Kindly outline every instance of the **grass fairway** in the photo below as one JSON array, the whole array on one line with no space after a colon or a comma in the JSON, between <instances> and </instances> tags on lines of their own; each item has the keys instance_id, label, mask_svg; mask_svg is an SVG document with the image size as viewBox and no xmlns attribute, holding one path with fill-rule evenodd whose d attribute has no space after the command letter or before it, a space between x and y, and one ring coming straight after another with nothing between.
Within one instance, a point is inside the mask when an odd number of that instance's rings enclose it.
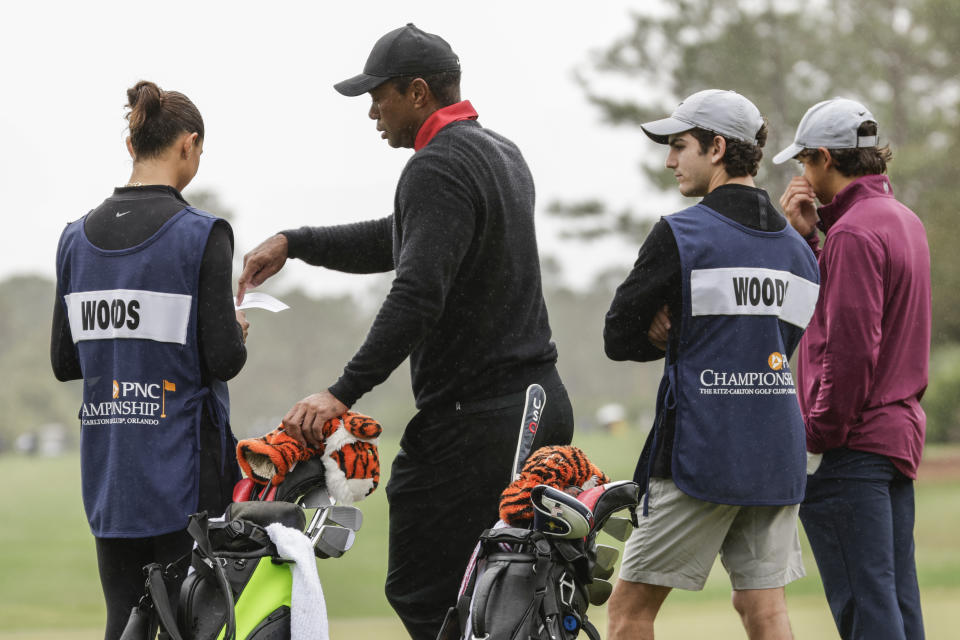
<instances>
[{"instance_id":1,"label":"grass fairway","mask_svg":"<svg viewBox=\"0 0 960 640\"><path fill-rule=\"evenodd\" d=\"M81 505L78 456L51 458L0 457L8 482L0 497L0 509L6 520L0 532L0 640L100 640L104 612L93 546ZM386 568L386 500L382 487L360 504L366 518L353 549L341 559L320 561L318 565L331 619L331 635L335 638L401 639L406 637L381 592ZM960 599L960 471L954 464L955 473L923 475L917 483L917 558L928 637L933 640L957 637L957 605ZM675 592L666 603L657 626L659 638L744 638L743 631L729 603L729 586L722 567L716 566L703 593ZM787 587L790 613L796 638L836 638L813 560L804 546L808 577ZM617 436L589 433L577 436L576 443L613 478L630 478L643 435L628 432ZM395 438L380 443L385 470L398 450ZM927 454L931 459L960 458L960 449L934 449ZM592 607L588 613L604 633L605 609ZM609 538L603 542L622 548L622 544Z\"/></svg>"}]
</instances>

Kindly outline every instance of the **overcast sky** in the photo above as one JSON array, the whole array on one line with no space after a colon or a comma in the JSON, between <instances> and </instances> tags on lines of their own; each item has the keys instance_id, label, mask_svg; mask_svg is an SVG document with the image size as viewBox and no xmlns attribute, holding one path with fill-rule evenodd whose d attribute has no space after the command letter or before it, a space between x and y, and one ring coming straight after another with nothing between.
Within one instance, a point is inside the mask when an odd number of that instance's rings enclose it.
<instances>
[{"instance_id":1,"label":"overcast sky","mask_svg":"<svg viewBox=\"0 0 960 640\"><path fill-rule=\"evenodd\" d=\"M557 223L543 214L552 200L601 197L621 208L651 197L636 168L643 154L661 153L637 131L604 127L571 77L575 68L589 69L590 54L629 30L629 7L649 4L624 0L531 2L491 0L470 5L447 1L363 2L127 2L22 2L6 4L0 28L0 141L0 185L5 233L0 234L0 278L29 271L53 277L56 243L64 224L84 214L130 177L131 162L125 150L124 91L141 78L186 93L205 118L206 136L200 171L190 188L213 189L232 212L238 257L276 230L304 225L334 224L390 214L396 180L411 151L390 149L366 115L370 99L341 97L330 85L361 71L372 44L383 34L410 21L447 39L461 58L463 96L476 106L482 124L516 141L531 165L538 191L538 229L542 252L558 252ZM567 273L582 284L586 274L611 263L628 272L637 248L610 243L568 253ZM296 262L277 285L299 284L314 292L341 291L357 282L356 277L335 277ZM643 88L623 87L634 94Z\"/></svg>"}]
</instances>

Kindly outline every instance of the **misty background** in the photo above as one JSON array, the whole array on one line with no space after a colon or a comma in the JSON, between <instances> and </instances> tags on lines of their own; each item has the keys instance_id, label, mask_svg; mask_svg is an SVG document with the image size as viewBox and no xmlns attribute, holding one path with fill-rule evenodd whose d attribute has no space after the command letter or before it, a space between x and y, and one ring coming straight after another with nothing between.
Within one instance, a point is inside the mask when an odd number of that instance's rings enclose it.
<instances>
[{"instance_id":1,"label":"misty background","mask_svg":"<svg viewBox=\"0 0 960 640\"><path fill-rule=\"evenodd\" d=\"M377 37L409 21L450 41L464 68L463 96L477 106L482 123L516 141L531 165L538 188L538 228L546 296L562 371L581 429L622 428L643 432L651 420L660 366L608 362L602 351L603 316L653 220L684 205L663 162L665 149L646 140L638 123L667 115L681 98L703 88L731 88L751 98L769 120L770 136L758 181L776 201L797 165L773 166L768 159L791 141L802 113L816 101L839 95L863 101L879 119L881 140L892 147L891 179L898 198L917 212L926 225L933 258L934 325L930 387L924 400L930 442L960 441L960 263L957 259L960 171L954 158L960 134L960 2L953 0L812 1L718 0L615 2L489 2L474 11L436 2L334 6L323 3L166 3L151 8L107 1L92 6L42 2L8 8L0 32L4 100L0 101L0 181L6 230L0 241L0 366L8 374L0 390L0 450L13 448L22 435L57 431L67 444L78 441L79 383L58 384L49 369L48 350L56 242L63 225L97 204L129 176L130 162L123 145L125 89L143 77L190 95L205 117L207 136L200 172L184 195L194 204L230 219L235 231L237 267L244 252L279 229L366 219L389 214L396 180L410 152L387 148L366 116L369 100L336 95L330 85L359 71ZM268 432L295 401L332 383L363 338L391 277L344 276L295 262L261 288L292 306L279 314L251 309L248 365L231 383L233 428L239 438ZM397 433L414 412L406 364L355 406ZM633 439L639 454L642 432Z\"/></svg>"}]
</instances>

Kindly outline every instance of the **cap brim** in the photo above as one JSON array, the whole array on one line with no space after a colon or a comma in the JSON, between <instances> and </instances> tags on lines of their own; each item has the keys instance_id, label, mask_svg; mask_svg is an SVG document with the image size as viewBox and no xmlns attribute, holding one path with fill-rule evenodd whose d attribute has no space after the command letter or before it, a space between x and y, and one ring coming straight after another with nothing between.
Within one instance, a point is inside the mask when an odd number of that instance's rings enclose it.
<instances>
[{"instance_id":1,"label":"cap brim","mask_svg":"<svg viewBox=\"0 0 960 640\"><path fill-rule=\"evenodd\" d=\"M694 125L672 117L662 119L642 124L641 127L648 137L659 144L668 144L668 136L688 131L696 127Z\"/></svg>"},{"instance_id":2,"label":"cap brim","mask_svg":"<svg viewBox=\"0 0 960 640\"><path fill-rule=\"evenodd\" d=\"M386 77L374 76L362 73L353 77L335 84L334 89L345 96L353 97L361 95L379 86L390 79Z\"/></svg>"},{"instance_id":3,"label":"cap brim","mask_svg":"<svg viewBox=\"0 0 960 640\"><path fill-rule=\"evenodd\" d=\"M789 146L774 156L772 160L773 164L782 164L796 157L805 148L802 146L794 143Z\"/></svg>"}]
</instances>

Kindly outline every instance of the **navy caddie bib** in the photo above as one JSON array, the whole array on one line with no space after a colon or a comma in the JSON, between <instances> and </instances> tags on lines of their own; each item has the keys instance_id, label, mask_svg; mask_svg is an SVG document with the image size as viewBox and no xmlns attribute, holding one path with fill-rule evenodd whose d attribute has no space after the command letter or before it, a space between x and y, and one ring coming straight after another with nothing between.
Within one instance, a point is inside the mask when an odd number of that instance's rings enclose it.
<instances>
[{"instance_id":1,"label":"navy caddie bib","mask_svg":"<svg viewBox=\"0 0 960 640\"><path fill-rule=\"evenodd\" d=\"M202 382L197 335L197 302L200 265L215 216L186 206L143 243L124 250L103 250L90 243L83 230L85 217L68 225L61 237L57 255L58 296L65 309L83 373L83 396L80 411L82 496L92 533L99 537L148 537L185 529L188 517L198 507L200 428L202 412L206 410L223 437L228 437L228 402L225 382Z\"/></svg>"},{"instance_id":2,"label":"navy caddie bib","mask_svg":"<svg viewBox=\"0 0 960 640\"><path fill-rule=\"evenodd\" d=\"M678 246L682 273L683 315L679 332L671 332L658 404L658 426L667 409L675 409L675 425L671 470L673 481L684 493L706 502L741 505L785 505L801 503L805 488L805 432L789 361L812 315L819 292L819 267L808 245L790 225L777 232L758 231L739 224L700 204L664 218L671 228Z\"/></svg>"}]
</instances>

